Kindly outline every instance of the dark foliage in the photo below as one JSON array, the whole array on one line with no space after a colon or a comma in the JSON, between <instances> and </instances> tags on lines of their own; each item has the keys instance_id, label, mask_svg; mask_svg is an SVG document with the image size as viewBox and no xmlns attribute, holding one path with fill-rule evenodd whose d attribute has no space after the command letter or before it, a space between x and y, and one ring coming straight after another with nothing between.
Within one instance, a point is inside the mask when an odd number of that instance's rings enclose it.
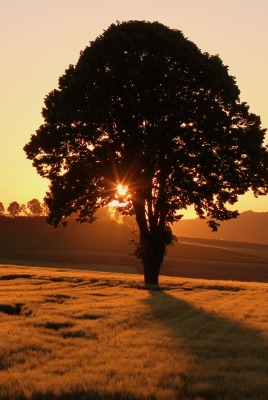
<instances>
[{"instance_id":1,"label":"dark foliage","mask_svg":"<svg viewBox=\"0 0 268 400\"><path fill-rule=\"evenodd\" d=\"M27 207L30 211L31 215L36 216L41 216L43 214L43 210L41 202L37 199L35 198L27 202Z\"/></svg>"},{"instance_id":2,"label":"dark foliage","mask_svg":"<svg viewBox=\"0 0 268 400\"><path fill-rule=\"evenodd\" d=\"M14 201L10 203L7 209L8 212L11 217L16 217L21 213L22 209L21 205L16 201Z\"/></svg>"},{"instance_id":3,"label":"dark foliage","mask_svg":"<svg viewBox=\"0 0 268 400\"><path fill-rule=\"evenodd\" d=\"M4 215L5 210L4 206L2 202L0 202L0 216Z\"/></svg>"},{"instance_id":4,"label":"dark foliage","mask_svg":"<svg viewBox=\"0 0 268 400\"><path fill-rule=\"evenodd\" d=\"M24 149L40 175L50 179L51 185L46 200L49 210L49 222L55 226L64 223L73 212L80 222L93 222L96 210L112 201L116 196L117 183L128 185L128 194L123 200L127 203L122 211L128 214L135 214L140 234L137 255L143 262L146 283L157 283L159 271L167 247L174 240L169 225L181 218L177 211L194 204L197 215L202 218L209 216L208 223L213 230L217 230L217 222L236 217L239 213L227 209L226 204L234 204L239 196L251 188L256 196L267 193L267 177L268 151L262 145L265 133L259 117L251 113L247 104L240 102L238 86L219 57L203 53L179 31L169 29L158 22L152 23L132 21L113 25L83 51L76 66L71 65L59 81L59 87L46 97L43 112L44 124L38 129Z\"/></svg>"}]
</instances>

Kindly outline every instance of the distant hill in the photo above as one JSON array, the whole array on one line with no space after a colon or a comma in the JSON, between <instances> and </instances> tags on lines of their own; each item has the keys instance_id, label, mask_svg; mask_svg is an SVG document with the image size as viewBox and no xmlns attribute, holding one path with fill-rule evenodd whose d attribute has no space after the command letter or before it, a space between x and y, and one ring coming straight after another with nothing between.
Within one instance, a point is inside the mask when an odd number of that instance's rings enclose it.
<instances>
[{"instance_id":1,"label":"distant hill","mask_svg":"<svg viewBox=\"0 0 268 400\"><path fill-rule=\"evenodd\" d=\"M132 249L129 245L134 219L128 220L123 225L110 218L104 218L92 224L80 224L72 220L67 229L62 228L54 229L47 224L44 217L0 217L0 264L32 265L36 266L77 268L82 269L98 269L104 267L106 271L136 273L142 273L142 269L135 259L127 256ZM263 282L268 282L268 244L267 231L268 213L259 213L248 212L242 214L238 219L223 223L218 233L211 233L205 222L197 219L191 220L183 220L175 225L173 231L181 239L173 247L169 248L168 253L161 269L163 275L191 277L209 279L226 279Z\"/></svg>"},{"instance_id":2,"label":"distant hill","mask_svg":"<svg viewBox=\"0 0 268 400\"><path fill-rule=\"evenodd\" d=\"M25 243L35 245L48 247L61 246L71 248L88 248L89 244L93 247L99 249L104 247L109 250L115 248L125 249L128 245L130 235L135 225L135 221L134 217L124 217L127 222L120 224L105 215L91 225L77 223L72 219L67 229L63 228L55 229L46 223L45 217L21 217L13 218L0 216L0 247L9 247L15 244L19 247L24 247ZM238 218L222 222L217 232L212 232L205 221L198 218L188 220L184 219L173 225L172 230L175 235L179 237L200 238L216 240L221 240L268 244L268 212L263 212L259 213L251 211L242 212Z\"/></svg>"},{"instance_id":3,"label":"distant hill","mask_svg":"<svg viewBox=\"0 0 268 400\"><path fill-rule=\"evenodd\" d=\"M242 212L238 218L222 222L217 232L212 232L205 221L198 218L189 220L182 220L175 224L174 224L172 229L174 234L179 237L183 237L200 238L222 240L256 243L268 244L268 212L263 212L259 213L251 211Z\"/></svg>"},{"instance_id":4,"label":"distant hill","mask_svg":"<svg viewBox=\"0 0 268 400\"><path fill-rule=\"evenodd\" d=\"M71 221L67 228L61 228L55 229L46 223L45 217L18 217L14 218L6 217L0 217L0 258L2 261L6 259L22 260L34 260L43 261L46 266L48 262L62 263L61 262L89 263L92 264L101 262L115 264L129 264L128 251L128 244L130 232L129 227L111 220L96 222L91 225L87 224L81 224Z\"/></svg>"}]
</instances>

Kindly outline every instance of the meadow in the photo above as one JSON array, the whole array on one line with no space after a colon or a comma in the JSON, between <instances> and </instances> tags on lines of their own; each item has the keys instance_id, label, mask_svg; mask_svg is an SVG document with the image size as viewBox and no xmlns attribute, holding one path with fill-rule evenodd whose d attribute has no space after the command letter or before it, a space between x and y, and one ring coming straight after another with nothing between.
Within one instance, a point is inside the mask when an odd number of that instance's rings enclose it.
<instances>
[{"instance_id":1,"label":"meadow","mask_svg":"<svg viewBox=\"0 0 268 400\"><path fill-rule=\"evenodd\" d=\"M0 400L52 400L105 399L226 400L254 399L268 400L268 283L249 282L184 278L162 276L160 280L161 290L149 290L144 288L142 275L57 268L48 268L0 265Z\"/></svg>"},{"instance_id":2,"label":"meadow","mask_svg":"<svg viewBox=\"0 0 268 400\"><path fill-rule=\"evenodd\" d=\"M101 270L110 272L143 273L135 258L127 256L133 249L129 244L132 228L128 223L122 224L110 219L100 220L91 225L87 224L77 224L72 220L67 228L54 229L47 224L44 217L19 217L15 218L1 217L0 222L0 264L9 264L34 266L61 267ZM268 283L268 244L248 243L235 241L203 239L180 236L174 247L169 248L168 253L161 268L161 274L169 276L222 280L235 280L252 281Z\"/></svg>"}]
</instances>

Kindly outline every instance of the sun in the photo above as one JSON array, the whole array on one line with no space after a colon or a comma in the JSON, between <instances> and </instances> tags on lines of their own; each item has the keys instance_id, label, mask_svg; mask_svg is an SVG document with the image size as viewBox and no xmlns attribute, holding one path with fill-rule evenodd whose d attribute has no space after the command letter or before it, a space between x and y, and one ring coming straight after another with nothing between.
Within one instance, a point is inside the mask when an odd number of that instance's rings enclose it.
<instances>
[{"instance_id":1,"label":"sun","mask_svg":"<svg viewBox=\"0 0 268 400\"><path fill-rule=\"evenodd\" d=\"M125 196L128 190L128 187L121 184L117 185L117 192L119 196Z\"/></svg>"}]
</instances>

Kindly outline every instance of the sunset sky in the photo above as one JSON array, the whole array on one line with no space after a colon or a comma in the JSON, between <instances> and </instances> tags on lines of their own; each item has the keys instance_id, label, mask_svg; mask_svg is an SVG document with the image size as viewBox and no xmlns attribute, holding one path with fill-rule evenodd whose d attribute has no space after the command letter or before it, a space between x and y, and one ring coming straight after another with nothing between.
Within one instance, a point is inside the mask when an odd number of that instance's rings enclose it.
<instances>
[{"instance_id":1,"label":"sunset sky","mask_svg":"<svg viewBox=\"0 0 268 400\"><path fill-rule=\"evenodd\" d=\"M23 147L42 122L41 112L44 98L50 91L57 87L58 78L70 64L76 64L80 52L112 23L117 21L137 20L158 21L172 28L180 30L204 52L219 54L225 65L229 66L230 74L235 76L241 92L241 100L249 103L251 111L261 116L263 128L268 128L268 32L267 28L268 0L164 0L98 0L0 0L0 39L1 43L0 128L1 143L0 150L0 200L7 207L10 202L15 200L21 203L25 203L33 198L43 199L49 183L40 177L26 158ZM250 193L240 199L236 207L240 210L268 211L268 196L255 199ZM268 134L265 143L268 144Z\"/></svg>"}]
</instances>

